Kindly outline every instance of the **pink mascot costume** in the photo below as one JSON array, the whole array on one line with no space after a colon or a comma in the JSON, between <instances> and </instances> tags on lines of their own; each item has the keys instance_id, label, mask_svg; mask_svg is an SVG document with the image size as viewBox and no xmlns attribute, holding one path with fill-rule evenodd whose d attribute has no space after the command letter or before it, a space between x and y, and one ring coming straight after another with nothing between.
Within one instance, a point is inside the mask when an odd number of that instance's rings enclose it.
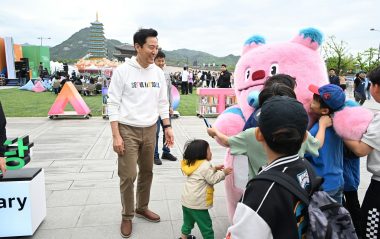
<instances>
[{"instance_id":1,"label":"pink mascot costume","mask_svg":"<svg viewBox=\"0 0 380 239\"><path fill-rule=\"evenodd\" d=\"M260 36L253 36L246 41L244 46L242 55L236 66L234 78L235 79L234 86L238 104L227 109L218 117L214 126L223 133L229 136L235 135L241 132L244 126L246 121L252 113L257 105L257 96L267 78L273 75L281 73L289 75L296 78L297 85L295 90L298 100L303 103L307 112L312 98L312 94L308 89L308 85L313 84L320 86L328 84L327 72L325 64L319 53L319 48L322 42L322 34L317 30L313 28L302 29L292 41L288 42L272 44L265 44L264 38ZM227 154L224 163L226 167L231 167L234 169L233 174L227 177L225 181L228 214L231 222L235 211L236 205L242 194L248 180L248 159L244 156L232 156L227 149Z\"/></svg>"},{"instance_id":2,"label":"pink mascot costume","mask_svg":"<svg viewBox=\"0 0 380 239\"><path fill-rule=\"evenodd\" d=\"M328 84L327 71L323 60L320 55L318 50L322 42L322 34L316 29L312 28L302 29L292 41L283 43L271 44L265 44L264 38L260 36L253 36L246 41L244 46L242 55L236 66L235 73L235 81L234 86L238 104L227 109L218 117L214 125L219 130L227 136L234 136L242 131L246 121L258 105L258 95L264 83L268 77L279 73L286 74L296 78L297 85L295 90L298 100L303 103L305 108L309 113L309 106L311 102L313 94L308 90L310 83L319 86ZM353 102L348 100L343 109L333 115L333 126L337 134L344 139L348 139L359 140L366 131L369 124L373 117L373 113L367 109L358 106ZM241 196L248 180L248 161L246 156L232 156L228 149L225 161L225 167L232 167L234 170L232 175L226 177L225 184L227 200L227 208L230 221L231 221L235 211L237 203ZM312 125L315 121L311 115L309 124Z\"/></svg>"}]
</instances>

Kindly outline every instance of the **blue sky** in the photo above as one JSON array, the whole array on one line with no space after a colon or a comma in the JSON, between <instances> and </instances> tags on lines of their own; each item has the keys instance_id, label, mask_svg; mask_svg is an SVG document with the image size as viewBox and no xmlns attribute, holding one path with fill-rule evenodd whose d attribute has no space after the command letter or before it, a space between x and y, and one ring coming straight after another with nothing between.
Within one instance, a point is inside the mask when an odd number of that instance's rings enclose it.
<instances>
[{"instance_id":1,"label":"blue sky","mask_svg":"<svg viewBox=\"0 0 380 239\"><path fill-rule=\"evenodd\" d=\"M286 1L274 0L236 0L232 1L220 0L190 0L186 1L162 0L123 0L67 0L63 1L47 0L2 0L0 11L0 36L12 36L15 43L41 44L38 37L51 37L42 41L44 45L54 46L60 43L82 28L90 26L90 22L94 21L96 12L99 11L99 20L104 24L106 37L132 43L132 36L139 27L152 27L159 31L159 44L166 50L185 48L203 51L219 56L231 54L240 55L243 42L252 35L263 35L266 39L267 43L291 40L301 28L312 27L318 28L325 36L334 35L340 40L347 42L350 52L355 53L371 47L379 48L380 39L380 24L378 13L380 6L380 0L338 0L302 1L290 0ZM379 29L379 32L368 30L371 28Z\"/></svg>"}]
</instances>

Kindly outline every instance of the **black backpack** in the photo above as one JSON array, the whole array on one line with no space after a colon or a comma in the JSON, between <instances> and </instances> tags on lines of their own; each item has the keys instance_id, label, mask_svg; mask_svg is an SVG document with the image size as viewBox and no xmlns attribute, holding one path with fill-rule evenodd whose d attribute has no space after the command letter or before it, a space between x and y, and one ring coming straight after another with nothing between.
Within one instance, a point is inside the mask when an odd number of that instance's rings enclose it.
<instances>
[{"instance_id":1,"label":"black backpack","mask_svg":"<svg viewBox=\"0 0 380 239\"><path fill-rule=\"evenodd\" d=\"M320 190L323 179L320 177L316 176L315 172L310 163L305 159L303 159L310 178L311 193L309 194L306 190L302 188L296 180L285 173L273 170L266 171L256 176L253 180L265 180L277 183L283 187L307 205L308 209L308 214L309 220L306 238L321 239L358 239L349 212L340 204L333 199L325 192Z\"/></svg>"}]
</instances>

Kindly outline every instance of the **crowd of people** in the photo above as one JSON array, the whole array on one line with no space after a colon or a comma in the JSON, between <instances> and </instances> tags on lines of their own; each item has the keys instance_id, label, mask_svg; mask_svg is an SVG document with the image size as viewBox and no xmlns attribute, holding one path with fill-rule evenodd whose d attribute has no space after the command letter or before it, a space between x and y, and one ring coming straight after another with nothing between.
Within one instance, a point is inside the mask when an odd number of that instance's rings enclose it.
<instances>
[{"instance_id":1,"label":"crowd of people","mask_svg":"<svg viewBox=\"0 0 380 239\"><path fill-rule=\"evenodd\" d=\"M51 85L51 89L56 95L60 92L66 82L72 82L79 93L85 96L89 96L92 95L101 94L102 88L105 85L109 86L110 78L99 76L89 76L85 74L76 75L74 70L71 75L65 74L67 75L55 74L51 76L43 78L45 80ZM38 78L37 81L42 79L40 78Z\"/></svg>"},{"instance_id":2,"label":"crowd of people","mask_svg":"<svg viewBox=\"0 0 380 239\"><path fill-rule=\"evenodd\" d=\"M193 88L197 87L210 88L231 88L233 85L233 74L228 71L226 64L222 64L220 71L207 71L195 69L191 69L186 66L184 67L182 72L178 72L170 73L170 77L172 84L181 90L181 94L192 94Z\"/></svg>"},{"instance_id":3,"label":"crowd of people","mask_svg":"<svg viewBox=\"0 0 380 239\"><path fill-rule=\"evenodd\" d=\"M248 155L250 180L236 210L232 225L228 228L226 238L302 238L306 237L308 214L307 207L290 191L281 185L267 180L256 180L257 177L279 173L295 181L305 193L312 193L311 181L314 174L324 179L320 189L324 191L340 205L344 205L351 214L354 230L351 238L380 238L379 221L380 201L377 196L380 190L380 113L376 113L361 140L349 140L340 138L334 130L332 116L343 107L346 101L345 88L345 81L334 74L336 70L330 69L329 74L330 84L319 86L309 85L309 91L314 96L310 104L310 111L318 118L307 131L310 118L303 105L298 101L294 88L296 84L294 77L283 74L278 74L268 78L259 96L259 106L246 122L245 130L237 135L229 137L214 128L206 129L209 135L223 145L230 148L231 155ZM158 48L157 30L151 29L141 29L134 34L133 40L137 55L115 69L109 88L108 112L112 133L113 150L118 154L118 174L120 178L120 191L122 208L120 230L122 238L130 238L133 230L132 220L135 215L151 222L160 222L160 216L149 208L150 194L153 176L153 164L161 165L158 154L158 137L162 126L164 138L163 159L178 160L169 152L174 143L174 136L170 118L172 113L170 89L173 82L181 85L182 94L191 94L194 85L209 87L232 87L231 75L223 64L220 73L202 72L184 67L182 73L164 74L165 56ZM233 170L222 165L212 166L212 150L207 141L202 139L193 139L186 144L181 162L181 168L186 178L181 199L183 218L180 239L195 239L191 232L196 222L204 239L214 239L212 220L208 211L213 205L213 185L221 181L228 175L233 174ZM366 74L360 71L355 80L355 91L361 104L367 88L376 102L380 103L380 66L367 75L369 83L365 84ZM373 174L371 182L361 207L358 198L358 189L360 177L359 158L367 155L367 169ZM0 156L0 170L4 171L4 159ZM81 78L74 81L83 83ZM137 178L136 193L134 185Z\"/></svg>"},{"instance_id":4,"label":"crowd of people","mask_svg":"<svg viewBox=\"0 0 380 239\"><path fill-rule=\"evenodd\" d=\"M366 77L366 72L364 71L358 71L360 72L356 73L354 78L353 79L353 88L351 89L355 99L360 105L363 105L366 100L370 100L371 99L370 88L371 84L370 80ZM332 84L339 86L344 90L348 90L348 80L346 76L343 72L344 71L340 70L338 75L337 76L336 71L334 68L330 68L328 73L329 77L329 82Z\"/></svg>"}]
</instances>

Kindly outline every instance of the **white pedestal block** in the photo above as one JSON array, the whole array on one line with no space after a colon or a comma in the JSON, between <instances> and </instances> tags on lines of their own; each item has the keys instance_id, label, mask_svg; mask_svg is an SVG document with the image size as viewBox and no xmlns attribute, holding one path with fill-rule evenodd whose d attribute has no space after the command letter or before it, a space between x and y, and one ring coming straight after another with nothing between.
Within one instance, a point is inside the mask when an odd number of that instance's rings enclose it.
<instances>
[{"instance_id":1,"label":"white pedestal block","mask_svg":"<svg viewBox=\"0 0 380 239\"><path fill-rule=\"evenodd\" d=\"M43 169L39 168L24 168L17 170L10 170L6 172L4 177L0 179L0 237L23 236L31 236L36 230L46 216L45 178Z\"/></svg>"}]
</instances>

